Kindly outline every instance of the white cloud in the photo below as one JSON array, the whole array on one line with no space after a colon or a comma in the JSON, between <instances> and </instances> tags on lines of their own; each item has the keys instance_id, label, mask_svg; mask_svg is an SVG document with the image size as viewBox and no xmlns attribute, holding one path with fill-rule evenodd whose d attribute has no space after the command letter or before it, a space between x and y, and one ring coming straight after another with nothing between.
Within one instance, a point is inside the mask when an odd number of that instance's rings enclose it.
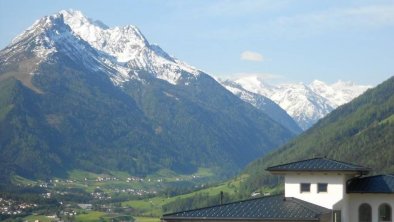
<instances>
[{"instance_id":1,"label":"white cloud","mask_svg":"<svg viewBox=\"0 0 394 222\"><path fill-rule=\"evenodd\" d=\"M240 57L242 61L243 60L259 62L266 60L265 59L263 55L259 53L251 51L246 51L242 52Z\"/></svg>"}]
</instances>

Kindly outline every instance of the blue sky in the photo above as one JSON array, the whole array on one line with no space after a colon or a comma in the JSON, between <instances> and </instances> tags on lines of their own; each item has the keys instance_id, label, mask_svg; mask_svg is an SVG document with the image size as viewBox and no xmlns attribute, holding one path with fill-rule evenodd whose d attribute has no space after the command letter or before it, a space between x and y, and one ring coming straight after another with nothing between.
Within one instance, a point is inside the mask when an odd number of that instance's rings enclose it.
<instances>
[{"instance_id":1,"label":"blue sky","mask_svg":"<svg viewBox=\"0 0 394 222\"><path fill-rule=\"evenodd\" d=\"M223 77L235 77L245 75L259 75L270 81L294 81L308 83L316 78L329 83L339 80L353 81L360 84L370 84L375 85L394 75L394 0L321 0L317 1L305 0L246 0L242 1L228 0L217 1L213 0L177 0L163 1L143 0L139 1L107 0L96 1L90 0L77 1L37 0L0 0L0 48L4 48L13 38L42 16L53 14L63 9L73 9L82 11L88 17L100 20L109 26L122 26L130 24L137 26L151 43L159 44L168 53L214 76Z\"/></svg>"}]
</instances>

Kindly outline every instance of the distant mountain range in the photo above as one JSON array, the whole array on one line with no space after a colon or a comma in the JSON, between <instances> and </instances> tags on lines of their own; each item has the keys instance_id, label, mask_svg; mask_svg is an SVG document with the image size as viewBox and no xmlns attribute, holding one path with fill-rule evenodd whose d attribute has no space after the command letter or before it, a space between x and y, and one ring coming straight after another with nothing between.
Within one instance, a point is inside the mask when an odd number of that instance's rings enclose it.
<instances>
[{"instance_id":1,"label":"distant mountain range","mask_svg":"<svg viewBox=\"0 0 394 222\"><path fill-rule=\"evenodd\" d=\"M78 11L62 11L57 14L40 19L24 32L14 39L12 43L0 52L0 158L1 180L5 181L12 173L31 178L46 178L65 175L71 169L80 169L97 172L109 169L123 171L142 176L165 168L180 173L193 173L198 167L208 167L226 175L234 174L251 161L293 138L300 131L283 110L269 116L263 109L258 109L235 96L207 74L170 56L158 46L150 44L135 26L109 28L101 22L91 20ZM273 109L282 110L275 104L268 102ZM281 120L273 115L283 115L288 120Z\"/></svg>"},{"instance_id":2,"label":"distant mountain range","mask_svg":"<svg viewBox=\"0 0 394 222\"><path fill-rule=\"evenodd\" d=\"M235 82L228 80L221 81L219 80L222 85L228 90L246 102L251 104L258 109L261 110L273 119L293 132L299 134L302 130L288 113L284 110L277 104L270 99L262 95L245 90L241 85Z\"/></svg>"},{"instance_id":3,"label":"distant mountain range","mask_svg":"<svg viewBox=\"0 0 394 222\"><path fill-rule=\"evenodd\" d=\"M249 193L263 186L274 186L279 181L264 170L269 166L316 157L326 157L369 167L373 169L375 174L388 173L394 173L394 76L387 80L376 87L368 90L363 94L357 98L333 111L309 129L299 136L279 149L255 161L247 167L244 173L251 175L242 185L244 189L249 190Z\"/></svg>"},{"instance_id":4,"label":"distant mountain range","mask_svg":"<svg viewBox=\"0 0 394 222\"><path fill-rule=\"evenodd\" d=\"M349 102L361 94L372 86L364 85L357 85L351 82L347 82L339 81L330 85L320 81L316 80L307 85L302 83L291 83L272 85L267 83L261 78L257 76L249 76L231 80L220 81L226 88L238 95L240 95L239 91L243 91L243 94L252 93L266 97L278 104L282 108L292 117L303 130L306 130L323 117L339 106ZM241 96L242 99L252 104L256 104L247 97ZM231 85L237 85L237 91L231 90Z\"/></svg>"}]
</instances>

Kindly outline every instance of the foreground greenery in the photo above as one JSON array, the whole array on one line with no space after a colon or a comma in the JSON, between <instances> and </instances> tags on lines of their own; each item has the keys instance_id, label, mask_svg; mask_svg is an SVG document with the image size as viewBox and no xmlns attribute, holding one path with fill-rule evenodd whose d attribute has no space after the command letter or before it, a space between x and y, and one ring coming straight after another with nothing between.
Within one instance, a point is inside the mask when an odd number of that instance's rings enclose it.
<instances>
[{"instance_id":1,"label":"foreground greenery","mask_svg":"<svg viewBox=\"0 0 394 222\"><path fill-rule=\"evenodd\" d=\"M247 198L251 198L251 194L246 190L242 190L240 185L248 179L249 175L241 175L230 180L219 184L215 184L209 187L197 190L192 192L174 196L158 196L151 198L122 202L122 206L129 206L136 210L136 213L139 215L157 218L164 214L174 212L182 211L197 208L217 205L217 204L230 202ZM258 196L276 194L283 191L283 186L277 186L275 187L262 187L254 194ZM221 200L221 193L223 193L223 197Z\"/></svg>"},{"instance_id":2,"label":"foreground greenery","mask_svg":"<svg viewBox=\"0 0 394 222\"><path fill-rule=\"evenodd\" d=\"M122 202L122 206L129 206L135 209L137 214L143 216L156 217L160 217L163 213L167 213L172 212L200 207L217 204L220 202L220 192L224 192L226 202L230 200L230 195L233 199L237 194L239 185L241 181L246 179L246 176L237 178L226 183L217 184L207 188L184 194L172 196L164 195L166 196L158 196L151 198Z\"/></svg>"},{"instance_id":3,"label":"foreground greenery","mask_svg":"<svg viewBox=\"0 0 394 222\"><path fill-rule=\"evenodd\" d=\"M132 216L126 215L108 214L103 212L95 211L90 211L71 217L67 217L61 218L67 221L84 222L106 222L127 221L136 221L136 222L140 221L144 222L144 220L135 220ZM55 219L47 216L41 215L33 215L22 218L16 219L12 219L12 221L18 220L23 221L33 222L37 220L41 222L50 222L55 221ZM146 222L150 222L149 220L145 220ZM151 222L155 221L151 219Z\"/></svg>"}]
</instances>

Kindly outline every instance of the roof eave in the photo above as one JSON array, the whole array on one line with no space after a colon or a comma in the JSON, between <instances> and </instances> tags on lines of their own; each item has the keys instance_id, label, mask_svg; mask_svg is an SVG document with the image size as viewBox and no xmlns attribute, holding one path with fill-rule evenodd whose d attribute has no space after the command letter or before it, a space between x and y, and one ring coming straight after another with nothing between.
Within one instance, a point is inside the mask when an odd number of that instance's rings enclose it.
<instances>
[{"instance_id":1,"label":"roof eave","mask_svg":"<svg viewBox=\"0 0 394 222\"><path fill-rule=\"evenodd\" d=\"M351 174L355 173L358 174L365 175L369 173L369 171L368 169L362 170L324 170L306 169L296 169L298 170L292 169L277 169L279 170L273 169L265 169L268 171L273 174L285 174L291 172L309 172L314 173L312 172L317 172L328 173L326 172L335 173L346 173Z\"/></svg>"},{"instance_id":2,"label":"roof eave","mask_svg":"<svg viewBox=\"0 0 394 222\"><path fill-rule=\"evenodd\" d=\"M393 192L386 191L388 192L382 192L366 191L349 191L346 193L351 194L394 194L394 190Z\"/></svg>"},{"instance_id":3,"label":"roof eave","mask_svg":"<svg viewBox=\"0 0 394 222\"><path fill-rule=\"evenodd\" d=\"M219 218L213 217L162 217L161 220L215 220L224 221L222 220L231 221L241 220L252 221L319 221L319 218L233 218L223 217Z\"/></svg>"}]
</instances>

